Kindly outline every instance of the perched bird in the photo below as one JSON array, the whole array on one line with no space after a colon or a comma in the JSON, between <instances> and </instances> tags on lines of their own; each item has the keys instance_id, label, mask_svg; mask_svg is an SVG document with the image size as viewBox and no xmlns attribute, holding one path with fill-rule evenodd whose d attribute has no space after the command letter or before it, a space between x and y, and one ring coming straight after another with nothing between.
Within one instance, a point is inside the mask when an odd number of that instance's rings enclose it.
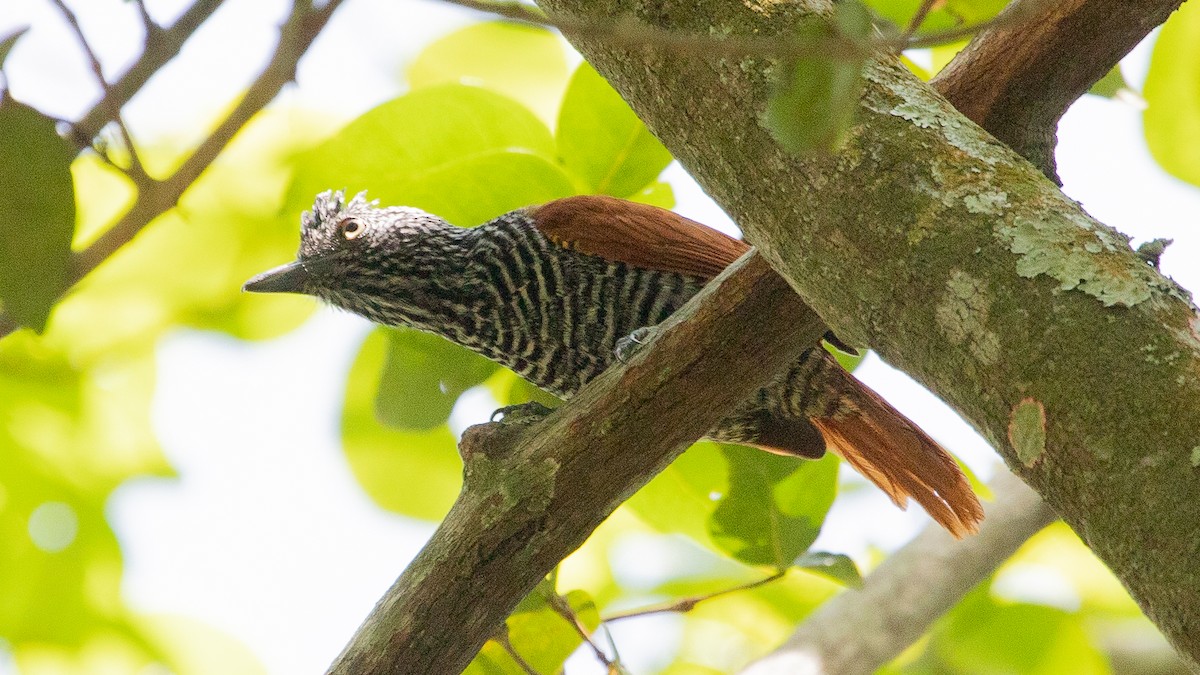
<instances>
[{"instance_id":1,"label":"perched bird","mask_svg":"<svg viewBox=\"0 0 1200 675\"><path fill-rule=\"evenodd\" d=\"M298 260L257 276L244 286L247 291L304 293L388 326L407 326L434 333L505 365L537 386L566 399L613 363L619 342L636 331L660 323L749 248L747 244L667 210L604 196L575 196L507 213L475 228L461 228L413 207L377 207L360 194L348 201L342 192L322 192L302 218ZM982 508L953 458L917 427L839 366L826 350L816 345L710 431L708 438L805 458L819 458L829 446L903 507L911 496L956 537L976 531Z\"/></svg>"}]
</instances>

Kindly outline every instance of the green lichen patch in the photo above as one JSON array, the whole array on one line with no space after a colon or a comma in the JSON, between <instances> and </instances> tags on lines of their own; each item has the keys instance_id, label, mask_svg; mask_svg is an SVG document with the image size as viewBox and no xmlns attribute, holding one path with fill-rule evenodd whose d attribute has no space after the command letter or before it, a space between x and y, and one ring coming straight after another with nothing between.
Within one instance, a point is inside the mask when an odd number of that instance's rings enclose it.
<instances>
[{"instance_id":1,"label":"green lichen patch","mask_svg":"<svg viewBox=\"0 0 1200 675\"><path fill-rule=\"evenodd\" d=\"M968 195L963 198L964 205L970 213L997 216L1002 215L1008 204L1007 193L1000 191L986 191L976 194Z\"/></svg>"},{"instance_id":2,"label":"green lichen patch","mask_svg":"<svg viewBox=\"0 0 1200 675\"><path fill-rule=\"evenodd\" d=\"M1191 451L1191 465L1195 468L1200 466L1200 446L1195 446Z\"/></svg>"},{"instance_id":3,"label":"green lichen patch","mask_svg":"<svg viewBox=\"0 0 1200 675\"><path fill-rule=\"evenodd\" d=\"M1046 416L1043 404L1035 399L1026 397L1012 409L1008 431L1009 442L1021 463L1027 467L1031 467L1040 460L1046 450Z\"/></svg>"},{"instance_id":4,"label":"green lichen patch","mask_svg":"<svg viewBox=\"0 0 1200 675\"><path fill-rule=\"evenodd\" d=\"M938 130L947 143L973 159L988 165L995 165L1011 159L1011 153L942 100L929 96L927 86L896 63L869 62L863 70L864 79L881 86L868 88L861 104L874 112L901 118L920 128Z\"/></svg>"},{"instance_id":5,"label":"green lichen patch","mask_svg":"<svg viewBox=\"0 0 1200 675\"><path fill-rule=\"evenodd\" d=\"M1012 252L1018 256L1016 270L1021 277L1032 278L1044 274L1058 280L1060 290L1078 289L1098 299L1106 306L1120 305L1131 307L1150 298L1153 290L1163 281L1150 266L1140 262L1132 255L1127 238L1114 231L1095 224L1081 214L1068 213L1042 220L1019 217L996 230Z\"/></svg>"},{"instance_id":6,"label":"green lichen patch","mask_svg":"<svg viewBox=\"0 0 1200 675\"><path fill-rule=\"evenodd\" d=\"M961 270L954 270L947 282L947 287L935 309L935 317L938 325L951 343L958 345L966 344L973 357L982 364L991 365L998 361L1000 353L1000 341L998 335L987 328L992 299L983 282Z\"/></svg>"}]
</instances>

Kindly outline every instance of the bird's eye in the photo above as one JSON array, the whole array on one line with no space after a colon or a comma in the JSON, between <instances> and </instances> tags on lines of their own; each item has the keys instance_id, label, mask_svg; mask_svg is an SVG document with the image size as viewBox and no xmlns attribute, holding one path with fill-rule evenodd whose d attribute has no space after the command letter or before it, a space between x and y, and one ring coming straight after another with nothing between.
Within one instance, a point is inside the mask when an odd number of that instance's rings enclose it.
<instances>
[{"instance_id":1,"label":"bird's eye","mask_svg":"<svg viewBox=\"0 0 1200 675\"><path fill-rule=\"evenodd\" d=\"M363 229L361 223L355 219L351 218L346 218L339 223L338 227L343 237L348 240L354 239L360 235Z\"/></svg>"}]
</instances>

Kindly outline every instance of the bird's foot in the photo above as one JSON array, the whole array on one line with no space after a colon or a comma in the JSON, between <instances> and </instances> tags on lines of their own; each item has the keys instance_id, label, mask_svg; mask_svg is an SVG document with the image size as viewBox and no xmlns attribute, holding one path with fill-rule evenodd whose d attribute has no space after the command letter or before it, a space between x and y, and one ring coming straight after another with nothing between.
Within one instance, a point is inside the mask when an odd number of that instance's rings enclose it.
<instances>
[{"instance_id":1,"label":"bird's foot","mask_svg":"<svg viewBox=\"0 0 1200 675\"><path fill-rule=\"evenodd\" d=\"M614 353L616 357L621 363L625 363L639 350L652 339L657 330L657 326L647 326L636 329L628 335L618 340L615 346Z\"/></svg>"},{"instance_id":2,"label":"bird's foot","mask_svg":"<svg viewBox=\"0 0 1200 675\"><path fill-rule=\"evenodd\" d=\"M495 410L490 416L489 421L496 422L498 417L504 422L533 421L529 418L539 418L544 417L552 412L553 410L535 401L531 401L526 403L504 406Z\"/></svg>"}]
</instances>

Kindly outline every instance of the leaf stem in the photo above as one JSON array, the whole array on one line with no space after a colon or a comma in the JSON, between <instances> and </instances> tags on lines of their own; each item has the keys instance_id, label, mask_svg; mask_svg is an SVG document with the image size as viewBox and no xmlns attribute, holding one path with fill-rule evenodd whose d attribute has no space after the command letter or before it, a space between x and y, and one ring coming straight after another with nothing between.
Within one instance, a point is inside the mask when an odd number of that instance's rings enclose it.
<instances>
[{"instance_id":1,"label":"leaf stem","mask_svg":"<svg viewBox=\"0 0 1200 675\"><path fill-rule=\"evenodd\" d=\"M782 569L767 577L714 592L709 594L699 595L684 598L660 605L620 612L605 617L601 620L606 623L636 617L664 613L685 613L690 611L702 602L733 593L748 590L765 585L780 579L786 575L787 569Z\"/></svg>"}]
</instances>

